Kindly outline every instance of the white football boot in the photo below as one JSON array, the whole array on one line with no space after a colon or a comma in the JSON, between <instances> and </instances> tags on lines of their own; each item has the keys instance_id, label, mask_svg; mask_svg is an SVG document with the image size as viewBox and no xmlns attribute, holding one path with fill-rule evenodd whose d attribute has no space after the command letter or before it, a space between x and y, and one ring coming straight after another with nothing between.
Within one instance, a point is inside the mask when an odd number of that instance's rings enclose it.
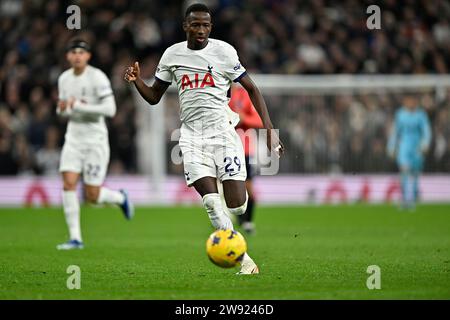
<instances>
[{"instance_id":1,"label":"white football boot","mask_svg":"<svg viewBox=\"0 0 450 320\"><path fill-rule=\"evenodd\" d=\"M235 274L240 275L246 275L259 274L259 269L255 262L247 255L243 262L241 264L241 270L237 273Z\"/></svg>"},{"instance_id":2,"label":"white football boot","mask_svg":"<svg viewBox=\"0 0 450 320\"><path fill-rule=\"evenodd\" d=\"M66 250L83 249L84 247L84 243L78 240L70 240L65 243L57 245L57 250Z\"/></svg>"}]
</instances>

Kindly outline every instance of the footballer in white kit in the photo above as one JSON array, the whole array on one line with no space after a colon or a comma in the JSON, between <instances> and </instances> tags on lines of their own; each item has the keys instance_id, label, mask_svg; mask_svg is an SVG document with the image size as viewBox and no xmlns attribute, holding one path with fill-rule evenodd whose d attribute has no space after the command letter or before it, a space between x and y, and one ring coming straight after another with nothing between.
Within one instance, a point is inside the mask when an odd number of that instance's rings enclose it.
<instances>
[{"instance_id":1,"label":"footballer in white kit","mask_svg":"<svg viewBox=\"0 0 450 320\"><path fill-rule=\"evenodd\" d=\"M225 202L229 212L236 215L245 214L248 198L245 185L246 175L244 150L240 139L234 128L239 121L239 116L228 107L231 82L239 82L247 90L252 101L262 120L264 128L268 129L268 148L281 154L284 148L273 128L263 97L241 64L236 51L231 45L223 41L208 38L212 28L210 10L203 4L193 4L186 9L183 27L188 40L169 47L162 56L155 74L155 81L148 87L140 77L140 70L138 62L127 68L124 78L129 82L133 82L144 99L151 104L157 104L171 83L175 82L178 89L180 105L181 133L179 143L182 152L185 178L188 186L193 186L202 198L203 205L213 226L217 229L233 229L233 224L223 207L217 186L217 179L222 180ZM258 267L248 254L244 254L239 274L254 274L259 273Z\"/></svg>"},{"instance_id":2,"label":"footballer in white kit","mask_svg":"<svg viewBox=\"0 0 450 320\"><path fill-rule=\"evenodd\" d=\"M87 65L84 71L81 75L76 76L72 69L67 70L61 74L58 80L59 100L68 100L72 97L79 97L71 110L61 113L70 117L65 136L65 140L60 163L60 172L70 171L71 172L83 173L83 180L86 184L98 186L102 184L105 178L110 154L107 128L105 122L104 116L114 117L115 109L113 94L109 80L102 71L94 67ZM89 112L80 111L77 107L83 101L88 105L97 105L99 106ZM108 99L108 102L100 104L103 99Z\"/></svg>"},{"instance_id":3,"label":"footballer in white kit","mask_svg":"<svg viewBox=\"0 0 450 320\"><path fill-rule=\"evenodd\" d=\"M79 249L83 248L80 225L80 207L76 191L77 183L81 177L83 181L86 201L93 203L100 204L106 203L119 205L127 219L131 219L134 213L133 207L125 190L115 191L102 186L106 175L110 156L110 152L107 127L105 121L105 117L113 117L116 112L116 106L110 82L106 75L100 70L88 64L91 55L89 43L81 39L74 39L68 44L66 57L72 67L63 72L58 79L58 101L57 114L68 119L64 145L62 150L59 169L63 178L63 206L70 237L69 241L56 247L61 250Z\"/></svg>"},{"instance_id":4,"label":"footballer in white kit","mask_svg":"<svg viewBox=\"0 0 450 320\"><path fill-rule=\"evenodd\" d=\"M154 77L168 84L175 80L178 89L180 102L181 134L179 142L183 157L185 179L189 186L199 179L208 176L223 180L246 180L245 157L241 141L234 128L239 121L239 116L227 107L231 81L237 82L247 73L239 61L236 50L226 42L210 38L206 47L201 50L193 50L188 48L186 41L171 46L164 52Z\"/></svg>"}]
</instances>

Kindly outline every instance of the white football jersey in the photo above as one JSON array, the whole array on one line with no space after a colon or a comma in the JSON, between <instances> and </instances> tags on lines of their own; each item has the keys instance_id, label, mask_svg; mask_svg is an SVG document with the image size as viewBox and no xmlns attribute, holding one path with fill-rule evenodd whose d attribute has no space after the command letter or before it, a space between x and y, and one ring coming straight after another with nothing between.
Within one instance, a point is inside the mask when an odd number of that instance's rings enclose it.
<instances>
[{"instance_id":1,"label":"white football jersey","mask_svg":"<svg viewBox=\"0 0 450 320\"><path fill-rule=\"evenodd\" d=\"M84 101L88 104L99 104L102 99L113 94L110 82L104 72L99 69L92 66L88 65L82 74L76 76L72 68L65 71L58 77L58 94L60 100L67 100L72 97L78 100ZM73 112L69 117L69 121L65 137L65 142L70 142L90 144L103 143L108 142L108 134L107 127L105 123L104 116L84 113Z\"/></svg>"},{"instance_id":2,"label":"white football jersey","mask_svg":"<svg viewBox=\"0 0 450 320\"><path fill-rule=\"evenodd\" d=\"M237 82L247 72L240 62L236 50L226 42L210 38L206 47L200 50L192 50L187 47L187 41L174 44L165 51L156 70L155 77L160 80L169 83L176 82L178 89L180 105L181 135L188 136L212 136L218 133L234 127L239 121L239 116L228 107L228 103L230 95L230 86L233 81Z\"/></svg>"}]
</instances>

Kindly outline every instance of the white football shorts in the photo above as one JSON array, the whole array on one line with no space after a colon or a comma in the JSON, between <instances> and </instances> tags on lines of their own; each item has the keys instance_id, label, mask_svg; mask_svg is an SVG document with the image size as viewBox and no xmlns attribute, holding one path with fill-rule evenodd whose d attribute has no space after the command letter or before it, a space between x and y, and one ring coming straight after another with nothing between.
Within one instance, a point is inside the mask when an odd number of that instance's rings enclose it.
<instances>
[{"instance_id":1,"label":"white football shorts","mask_svg":"<svg viewBox=\"0 0 450 320\"><path fill-rule=\"evenodd\" d=\"M105 179L108 167L110 155L110 150L108 142L104 143L88 145L84 144L78 144L66 142L63 147L61 157L59 171L62 172L72 172L81 173L83 177L83 182L88 185L101 186Z\"/></svg>"},{"instance_id":2,"label":"white football shorts","mask_svg":"<svg viewBox=\"0 0 450 320\"><path fill-rule=\"evenodd\" d=\"M211 137L194 136L190 135L187 137L180 136L179 145L182 153L185 179L188 186L191 186L198 179L209 176L217 178L221 181L228 180L236 180L245 181L247 176L243 146L240 137L232 127L230 129Z\"/></svg>"}]
</instances>

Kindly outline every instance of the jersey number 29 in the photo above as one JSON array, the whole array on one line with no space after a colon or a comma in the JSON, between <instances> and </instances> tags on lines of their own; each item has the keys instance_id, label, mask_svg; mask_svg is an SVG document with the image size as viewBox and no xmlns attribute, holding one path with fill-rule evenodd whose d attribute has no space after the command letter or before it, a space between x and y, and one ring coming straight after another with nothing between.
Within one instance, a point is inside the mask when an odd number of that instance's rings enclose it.
<instances>
[{"instance_id":1,"label":"jersey number 29","mask_svg":"<svg viewBox=\"0 0 450 320\"><path fill-rule=\"evenodd\" d=\"M225 172L230 174L229 175L231 176L237 173L238 172L240 172L241 166L241 162L240 160L236 155L233 160L231 157L225 157L224 159L224 163L226 163L225 168ZM232 167L234 164L237 168L236 173L233 172L235 172L235 168Z\"/></svg>"}]
</instances>

